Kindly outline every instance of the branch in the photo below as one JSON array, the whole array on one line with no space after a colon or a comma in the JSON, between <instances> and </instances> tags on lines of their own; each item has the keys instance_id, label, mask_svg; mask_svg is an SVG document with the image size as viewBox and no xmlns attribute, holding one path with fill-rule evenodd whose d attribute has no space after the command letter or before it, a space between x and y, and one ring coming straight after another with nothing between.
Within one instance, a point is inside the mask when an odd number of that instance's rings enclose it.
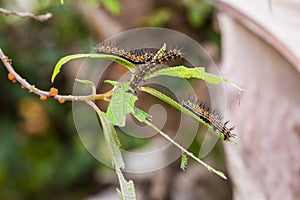
<instances>
[{"instance_id":1,"label":"branch","mask_svg":"<svg viewBox=\"0 0 300 200\"><path fill-rule=\"evenodd\" d=\"M49 19L53 16L51 13L48 13L41 15L28 12L21 12L9 10L2 8L0 8L0 13L2 13L6 15L13 15L18 16L22 18L28 18L26 17L32 18L41 22L45 21Z\"/></svg>"},{"instance_id":2,"label":"branch","mask_svg":"<svg viewBox=\"0 0 300 200\"><path fill-rule=\"evenodd\" d=\"M28 82L17 73L12 66L12 62L3 52L1 48L0 49L0 57L4 65L8 71L9 72L8 77L11 81L15 82L19 82L21 84L22 88L29 90L29 92L39 95L41 100L46 100L48 96L49 97L53 97L54 99L60 101L58 102L63 103L66 101L82 101L97 100L101 99L105 100L112 95L113 91L112 90L107 92L103 94L89 95L84 96L84 95L80 96L64 95L58 95L58 93L57 89L53 88L52 88L48 91L41 90L37 88L33 85Z\"/></svg>"}]
</instances>

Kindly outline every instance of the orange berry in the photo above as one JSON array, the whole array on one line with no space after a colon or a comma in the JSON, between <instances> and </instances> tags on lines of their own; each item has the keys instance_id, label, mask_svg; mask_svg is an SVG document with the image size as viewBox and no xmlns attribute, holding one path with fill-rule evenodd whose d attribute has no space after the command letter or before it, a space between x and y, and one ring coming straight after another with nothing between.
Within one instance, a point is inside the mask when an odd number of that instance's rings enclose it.
<instances>
[{"instance_id":1,"label":"orange berry","mask_svg":"<svg viewBox=\"0 0 300 200\"><path fill-rule=\"evenodd\" d=\"M57 89L53 87L52 87L49 92L49 96L53 97L57 95L58 93L58 89Z\"/></svg>"},{"instance_id":2,"label":"orange berry","mask_svg":"<svg viewBox=\"0 0 300 200\"><path fill-rule=\"evenodd\" d=\"M65 99L64 98L59 98L58 100L60 104L61 102L61 104L65 102Z\"/></svg>"},{"instance_id":3,"label":"orange berry","mask_svg":"<svg viewBox=\"0 0 300 200\"><path fill-rule=\"evenodd\" d=\"M43 95L41 95L40 98L41 101L43 101L47 100L47 96Z\"/></svg>"},{"instance_id":4,"label":"orange berry","mask_svg":"<svg viewBox=\"0 0 300 200\"><path fill-rule=\"evenodd\" d=\"M9 73L8 75L8 79L12 81L15 80L15 77L13 73Z\"/></svg>"}]
</instances>

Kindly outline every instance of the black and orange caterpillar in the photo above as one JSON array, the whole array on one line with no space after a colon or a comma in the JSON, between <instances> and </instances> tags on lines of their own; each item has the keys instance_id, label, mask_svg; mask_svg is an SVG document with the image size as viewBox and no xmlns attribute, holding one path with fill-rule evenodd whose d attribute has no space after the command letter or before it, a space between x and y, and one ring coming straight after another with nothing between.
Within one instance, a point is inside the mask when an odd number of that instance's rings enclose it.
<instances>
[{"instance_id":1,"label":"black and orange caterpillar","mask_svg":"<svg viewBox=\"0 0 300 200\"><path fill-rule=\"evenodd\" d=\"M188 67L192 67L192 65L182 57L180 50L174 49L170 50L166 50L159 55L157 55L160 49L156 48L142 48L131 50L125 50L124 48L120 48L108 42L101 43L95 48L96 53L101 54L107 54L117 56L122 58L132 63L137 65L135 69L136 70L131 80L130 86L134 94L139 83L143 80L145 76L150 74L164 67L170 67L174 66L185 65Z\"/></svg>"},{"instance_id":2,"label":"black and orange caterpillar","mask_svg":"<svg viewBox=\"0 0 300 200\"><path fill-rule=\"evenodd\" d=\"M123 48L117 47L117 45L113 45L107 42L105 43L101 43L96 47L95 52L99 54L107 54L117 56L122 58L134 64L144 64L152 60L152 62L157 63L171 57L175 58L180 58L181 54L180 50L166 50L160 57L156 58L155 57L155 56L160 49L156 48L142 48L130 50L127 50Z\"/></svg>"},{"instance_id":3,"label":"black and orange caterpillar","mask_svg":"<svg viewBox=\"0 0 300 200\"><path fill-rule=\"evenodd\" d=\"M176 60L182 58L181 53L179 50L167 50L160 55L156 57L152 57L150 61L149 61L144 64L137 66L136 69L135 73L134 73L131 81L130 84L131 89L135 92L138 85L144 78L147 75L151 74L156 71L165 67L169 67L176 66Z\"/></svg>"},{"instance_id":4,"label":"black and orange caterpillar","mask_svg":"<svg viewBox=\"0 0 300 200\"><path fill-rule=\"evenodd\" d=\"M126 50L123 48L117 47L116 45L112 45L107 43L102 43L98 45L95 50L97 54L107 54L117 56L122 58L134 64L143 64L148 61L155 56L159 49L153 48L143 48L132 50Z\"/></svg>"},{"instance_id":5,"label":"black and orange caterpillar","mask_svg":"<svg viewBox=\"0 0 300 200\"><path fill-rule=\"evenodd\" d=\"M223 117L219 114L218 115L215 111L211 112L209 108L208 108L202 103L198 100L197 100L190 98L187 100L183 100L181 104L184 107L192 112L196 115L206 123L213 128L214 131L218 130L219 132L223 134L223 139L226 140L236 137L236 135L232 133L232 130L234 130L234 127L228 128L227 125L230 121L226 121L224 124L222 121Z\"/></svg>"}]
</instances>

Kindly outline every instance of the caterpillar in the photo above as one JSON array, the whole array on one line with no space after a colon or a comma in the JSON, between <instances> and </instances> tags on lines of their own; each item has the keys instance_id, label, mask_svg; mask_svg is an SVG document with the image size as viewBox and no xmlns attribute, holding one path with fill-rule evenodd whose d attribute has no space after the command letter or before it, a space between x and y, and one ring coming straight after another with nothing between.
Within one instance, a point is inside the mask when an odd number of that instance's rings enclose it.
<instances>
[{"instance_id":1,"label":"caterpillar","mask_svg":"<svg viewBox=\"0 0 300 200\"><path fill-rule=\"evenodd\" d=\"M178 50L169 50L164 52L163 51L162 55L156 57L152 57L150 61L136 67L136 71L133 75L133 77L130 83L130 85L131 89L135 92L138 85L143 79L146 76L144 75L148 75L164 67L174 66L173 65L175 60L178 58L182 57L180 51Z\"/></svg>"},{"instance_id":2,"label":"caterpillar","mask_svg":"<svg viewBox=\"0 0 300 200\"><path fill-rule=\"evenodd\" d=\"M155 56L155 54L160 50L156 48L143 48L132 50L125 50L124 48L120 48L115 45L114 45L107 43L101 43L96 47L95 52L99 54L107 54L117 56L127 60L128 61L134 64L143 64L148 61L153 57Z\"/></svg>"},{"instance_id":3,"label":"caterpillar","mask_svg":"<svg viewBox=\"0 0 300 200\"><path fill-rule=\"evenodd\" d=\"M136 72L134 73L131 81L130 82L130 86L135 94L136 89L138 85L144 78L144 76L152 73L164 67L170 67L174 66L185 65L188 67L193 67L189 62L182 57L181 51L176 49L170 50L166 50L159 56L156 55L160 49L156 48L141 48L133 50L125 50L124 48L120 48L114 45L109 42L101 43L96 47L96 53L101 54L107 54L117 56L122 58L134 64L138 65L136 68Z\"/></svg>"},{"instance_id":4,"label":"caterpillar","mask_svg":"<svg viewBox=\"0 0 300 200\"><path fill-rule=\"evenodd\" d=\"M236 135L231 132L234 128L235 127L228 128L227 125L230 121L226 121L224 124L222 121L223 117L219 114L218 115L215 111L211 112L209 108L208 108L202 103L199 100L195 101L195 100L190 98L190 99L182 101L182 106L189 110L200 118L206 123L213 128L214 131L218 130L219 132L223 134L223 139L226 140L236 137Z\"/></svg>"},{"instance_id":5,"label":"caterpillar","mask_svg":"<svg viewBox=\"0 0 300 200\"><path fill-rule=\"evenodd\" d=\"M131 82L130 80L130 85L129 85L133 92L135 92L138 85L143 79L145 75L146 75L148 71L153 70L155 65L153 62L148 62L144 64L139 66L136 68L136 72L134 73Z\"/></svg>"},{"instance_id":6,"label":"caterpillar","mask_svg":"<svg viewBox=\"0 0 300 200\"><path fill-rule=\"evenodd\" d=\"M99 54L107 54L117 56L127 60L128 61L134 64L146 64L144 63L151 61L157 64L162 64L162 60L157 58L154 58L157 53L160 50L157 48L142 48L131 50L125 50L124 48L120 48L115 45L111 44L108 42L104 43L101 43L96 47L95 52ZM179 50L167 50L160 56L165 59L170 57L177 58L182 58L181 53ZM165 64L173 64L169 62L163 64Z\"/></svg>"}]
</instances>

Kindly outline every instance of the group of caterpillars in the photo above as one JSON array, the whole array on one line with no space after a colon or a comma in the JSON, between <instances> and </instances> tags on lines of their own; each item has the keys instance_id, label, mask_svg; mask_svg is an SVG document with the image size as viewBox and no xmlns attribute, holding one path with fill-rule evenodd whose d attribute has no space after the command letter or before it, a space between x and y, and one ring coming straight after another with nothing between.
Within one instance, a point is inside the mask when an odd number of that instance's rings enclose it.
<instances>
[{"instance_id":1,"label":"group of caterpillars","mask_svg":"<svg viewBox=\"0 0 300 200\"><path fill-rule=\"evenodd\" d=\"M133 75L130 84L131 89L135 94L139 83L143 80L146 75L149 75L156 71L165 67L170 67L182 64L186 60L182 56L180 50L175 49L163 51L160 55L157 55L160 49L156 48L143 48L132 50L125 50L124 48L120 48L104 43L98 45L96 49L96 53L107 54L117 56L122 58L136 65L135 73Z\"/></svg>"},{"instance_id":2,"label":"group of caterpillars","mask_svg":"<svg viewBox=\"0 0 300 200\"><path fill-rule=\"evenodd\" d=\"M193 67L190 63L183 58L181 51L176 49L168 50L163 51L159 56L158 53L161 50L157 48L143 48L132 50L125 50L124 48L120 48L115 45L113 45L106 43L100 43L96 48L96 53L101 54L107 54L117 56L122 58L136 65L135 73L134 73L130 82L130 86L132 90L132 93L135 93L139 83L143 80L145 76L151 74L156 71L165 67L171 67L181 65L183 64L188 67ZM229 128L227 127L228 121L224 123L222 121L222 116L213 111L212 112L207 108L198 100L190 99L181 101L182 106L189 110L196 115L215 130L217 130L222 133L224 140L229 140L236 136L231 132L235 127Z\"/></svg>"}]
</instances>

